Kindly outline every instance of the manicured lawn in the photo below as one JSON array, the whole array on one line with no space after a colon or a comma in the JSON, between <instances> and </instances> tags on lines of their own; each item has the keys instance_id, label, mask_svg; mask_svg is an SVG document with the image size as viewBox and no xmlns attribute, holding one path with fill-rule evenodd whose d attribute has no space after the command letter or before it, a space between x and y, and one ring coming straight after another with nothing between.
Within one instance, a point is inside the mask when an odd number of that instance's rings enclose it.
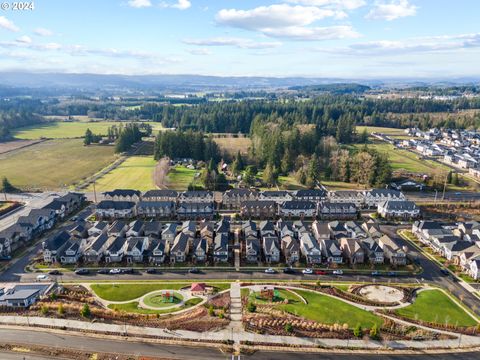
<instances>
[{"instance_id":1,"label":"manicured lawn","mask_svg":"<svg viewBox=\"0 0 480 360\"><path fill-rule=\"evenodd\" d=\"M446 294L439 290L428 290L419 293L415 301L412 305L396 310L396 313L407 318L416 319L429 322L462 326L474 326L478 323L471 317L460 307L447 296Z\"/></svg>"},{"instance_id":2,"label":"manicured lawn","mask_svg":"<svg viewBox=\"0 0 480 360\"><path fill-rule=\"evenodd\" d=\"M291 303L293 304L302 303L302 300L295 294L289 291L282 289L280 289L276 291L279 297L275 298L274 297L274 302L282 302L286 299ZM251 301L260 304L269 302L269 300L267 299L263 299L260 292L254 292L249 295L249 301Z\"/></svg>"},{"instance_id":3,"label":"manicured lawn","mask_svg":"<svg viewBox=\"0 0 480 360\"><path fill-rule=\"evenodd\" d=\"M81 139L65 139L63 140L54 140L42 142L10 153L0 155L0 174L7 177L14 186L27 190L38 189L57 189L72 185L97 172L115 160L114 150L113 146L84 146Z\"/></svg>"},{"instance_id":4,"label":"manicured lawn","mask_svg":"<svg viewBox=\"0 0 480 360\"><path fill-rule=\"evenodd\" d=\"M280 187L284 189L291 190L306 189L306 186L305 186L301 184L295 179L294 175L290 175L286 176L279 176L279 179Z\"/></svg>"},{"instance_id":5,"label":"manicured lawn","mask_svg":"<svg viewBox=\"0 0 480 360\"><path fill-rule=\"evenodd\" d=\"M42 124L38 124L26 127L20 128L13 132L13 136L18 139L31 139L50 138L54 139L67 138L76 138L83 137L87 129L90 129L94 134L107 135L107 129L113 125L119 126L123 122L105 121L97 121L93 122L81 121L66 122L58 121L50 121ZM157 131L161 129L161 123L148 122L153 128L153 129Z\"/></svg>"},{"instance_id":6,"label":"manicured lawn","mask_svg":"<svg viewBox=\"0 0 480 360\"><path fill-rule=\"evenodd\" d=\"M188 287L192 284L188 282L175 283L171 282L165 282L163 283L136 283L132 284L128 283L120 283L92 284L91 287L96 294L103 299L109 301L127 301L136 299L150 292L158 290L178 290L184 287ZM227 289L230 287L230 283L206 283L216 287L219 291Z\"/></svg>"},{"instance_id":7,"label":"manicured lawn","mask_svg":"<svg viewBox=\"0 0 480 360\"><path fill-rule=\"evenodd\" d=\"M153 157L147 156L131 156L117 168L107 174L96 181L96 191L106 191L116 189L136 189L142 191L150 190L156 188L153 179L153 172L155 168L156 162ZM91 185L87 191L93 191L93 185Z\"/></svg>"},{"instance_id":8,"label":"manicured lawn","mask_svg":"<svg viewBox=\"0 0 480 360\"><path fill-rule=\"evenodd\" d=\"M169 307L179 303L183 300L183 296L181 295L177 292L173 292L173 294L170 294L167 298L166 294L165 297L160 293L156 293L148 296L143 299L144 303L149 306L159 308Z\"/></svg>"},{"instance_id":9,"label":"manicured lawn","mask_svg":"<svg viewBox=\"0 0 480 360\"><path fill-rule=\"evenodd\" d=\"M113 310L131 313L146 314L165 314L174 312L186 309L194 306L200 303L203 300L200 298L192 298L185 302L183 306L176 307L171 309L163 310L153 310L140 308L138 307L139 303L137 302L131 302L123 304L112 304L107 307Z\"/></svg>"},{"instance_id":10,"label":"manicured lawn","mask_svg":"<svg viewBox=\"0 0 480 360\"><path fill-rule=\"evenodd\" d=\"M300 303L282 305L278 305L279 308L292 314L311 320L326 324L342 324L347 323L351 329L358 324L365 328L370 328L375 322L379 326L382 324L383 320L377 316L371 313L331 297L307 291L299 290L295 291L307 300L308 304Z\"/></svg>"},{"instance_id":11,"label":"manicured lawn","mask_svg":"<svg viewBox=\"0 0 480 360\"><path fill-rule=\"evenodd\" d=\"M199 170L189 169L183 166L178 166L178 165L171 168L167 176L167 180L168 188L176 190L187 190L188 186L194 179L196 173L199 173Z\"/></svg>"}]
</instances>

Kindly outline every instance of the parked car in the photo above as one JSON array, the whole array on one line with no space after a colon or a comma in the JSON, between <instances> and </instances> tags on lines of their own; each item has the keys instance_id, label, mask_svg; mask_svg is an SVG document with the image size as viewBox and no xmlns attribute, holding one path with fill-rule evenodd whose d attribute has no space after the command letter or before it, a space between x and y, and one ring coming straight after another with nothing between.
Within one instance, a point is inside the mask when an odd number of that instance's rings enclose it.
<instances>
[{"instance_id":1,"label":"parked car","mask_svg":"<svg viewBox=\"0 0 480 360\"><path fill-rule=\"evenodd\" d=\"M378 271L372 271L371 274L371 276L379 276L380 274L380 272Z\"/></svg>"},{"instance_id":2,"label":"parked car","mask_svg":"<svg viewBox=\"0 0 480 360\"><path fill-rule=\"evenodd\" d=\"M264 272L268 274L275 274L276 272L277 271L272 268L269 268L264 271Z\"/></svg>"},{"instance_id":3,"label":"parked car","mask_svg":"<svg viewBox=\"0 0 480 360\"><path fill-rule=\"evenodd\" d=\"M389 273L388 271L388 276L397 276L397 273L394 271L390 271Z\"/></svg>"},{"instance_id":4,"label":"parked car","mask_svg":"<svg viewBox=\"0 0 480 360\"><path fill-rule=\"evenodd\" d=\"M114 275L120 274L122 273L121 269L115 268L110 270L109 269L109 274Z\"/></svg>"},{"instance_id":5,"label":"parked car","mask_svg":"<svg viewBox=\"0 0 480 360\"><path fill-rule=\"evenodd\" d=\"M123 269L122 268L121 273L128 274L132 274L134 273L134 269L132 268L125 268L127 269Z\"/></svg>"},{"instance_id":6,"label":"parked car","mask_svg":"<svg viewBox=\"0 0 480 360\"><path fill-rule=\"evenodd\" d=\"M307 269L303 269L302 272L303 274L308 275L312 274L314 273L312 269L310 268L305 268Z\"/></svg>"},{"instance_id":7,"label":"parked car","mask_svg":"<svg viewBox=\"0 0 480 360\"><path fill-rule=\"evenodd\" d=\"M84 268L79 269L75 270L75 274L80 275L85 275L89 274L89 270Z\"/></svg>"},{"instance_id":8,"label":"parked car","mask_svg":"<svg viewBox=\"0 0 480 360\"><path fill-rule=\"evenodd\" d=\"M44 274L41 274L36 277L37 281L45 281L49 280L49 277L48 276Z\"/></svg>"},{"instance_id":9,"label":"parked car","mask_svg":"<svg viewBox=\"0 0 480 360\"><path fill-rule=\"evenodd\" d=\"M326 271L320 270L316 270L315 273L317 275L326 275L327 273Z\"/></svg>"},{"instance_id":10,"label":"parked car","mask_svg":"<svg viewBox=\"0 0 480 360\"><path fill-rule=\"evenodd\" d=\"M333 270L332 274L333 273L335 275L343 275L343 270L339 269L340 270Z\"/></svg>"},{"instance_id":11,"label":"parked car","mask_svg":"<svg viewBox=\"0 0 480 360\"><path fill-rule=\"evenodd\" d=\"M440 271L444 276L448 276L450 274L448 270L445 268L441 268Z\"/></svg>"},{"instance_id":12,"label":"parked car","mask_svg":"<svg viewBox=\"0 0 480 360\"><path fill-rule=\"evenodd\" d=\"M49 271L49 274L52 275L62 275L62 273L58 270L54 269L54 270Z\"/></svg>"},{"instance_id":13,"label":"parked car","mask_svg":"<svg viewBox=\"0 0 480 360\"><path fill-rule=\"evenodd\" d=\"M96 272L99 274L107 274L109 273L109 269L105 268L101 269L100 269Z\"/></svg>"},{"instance_id":14,"label":"parked car","mask_svg":"<svg viewBox=\"0 0 480 360\"><path fill-rule=\"evenodd\" d=\"M188 271L189 273L196 274L200 273L199 269L198 269L194 267L195 268L190 268Z\"/></svg>"},{"instance_id":15,"label":"parked car","mask_svg":"<svg viewBox=\"0 0 480 360\"><path fill-rule=\"evenodd\" d=\"M146 273L150 274L154 274L158 271L154 268L148 268L146 271Z\"/></svg>"},{"instance_id":16,"label":"parked car","mask_svg":"<svg viewBox=\"0 0 480 360\"><path fill-rule=\"evenodd\" d=\"M290 267L287 267L283 269L283 273L288 274L295 274L295 270L294 269Z\"/></svg>"}]
</instances>

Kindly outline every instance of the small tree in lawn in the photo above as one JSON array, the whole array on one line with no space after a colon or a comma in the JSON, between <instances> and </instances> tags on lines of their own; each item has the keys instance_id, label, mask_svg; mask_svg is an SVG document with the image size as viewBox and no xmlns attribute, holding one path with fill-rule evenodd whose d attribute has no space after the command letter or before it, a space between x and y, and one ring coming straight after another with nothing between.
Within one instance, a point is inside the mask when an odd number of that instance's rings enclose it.
<instances>
[{"instance_id":1,"label":"small tree in lawn","mask_svg":"<svg viewBox=\"0 0 480 360\"><path fill-rule=\"evenodd\" d=\"M89 305L86 303L85 303L82 308L80 312L80 315L85 318L86 318L90 317L91 313Z\"/></svg>"},{"instance_id":2,"label":"small tree in lawn","mask_svg":"<svg viewBox=\"0 0 480 360\"><path fill-rule=\"evenodd\" d=\"M379 339L379 332L377 324L374 324L371 328L369 332L369 335L372 340L376 340Z\"/></svg>"},{"instance_id":3,"label":"small tree in lawn","mask_svg":"<svg viewBox=\"0 0 480 360\"><path fill-rule=\"evenodd\" d=\"M252 313L254 313L256 310L256 306L253 302L249 302L247 306L247 310Z\"/></svg>"},{"instance_id":4,"label":"small tree in lawn","mask_svg":"<svg viewBox=\"0 0 480 360\"><path fill-rule=\"evenodd\" d=\"M60 316L64 315L65 312L64 307L62 303L60 303L57 310L59 316L60 314Z\"/></svg>"},{"instance_id":5,"label":"small tree in lawn","mask_svg":"<svg viewBox=\"0 0 480 360\"><path fill-rule=\"evenodd\" d=\"M357 324L354 329L353 332L354 336L359 338L363 336L363 332L362 328L360 324Z\"/></svg>"}]
</instances>

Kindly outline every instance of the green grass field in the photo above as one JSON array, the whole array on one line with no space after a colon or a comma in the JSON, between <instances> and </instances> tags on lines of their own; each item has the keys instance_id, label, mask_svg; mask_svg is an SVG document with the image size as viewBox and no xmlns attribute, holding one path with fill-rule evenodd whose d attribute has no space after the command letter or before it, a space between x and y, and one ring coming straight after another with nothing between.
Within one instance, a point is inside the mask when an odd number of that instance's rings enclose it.
<instances>
[{"instance_id":1,"label":"green grass field","mask_svg":"<svg viewBox=\"0 0 480 360\"><path fill-rule=\"evenodd\" d=\"M155 185L153 179L153 173L155 168L156 162L153 157L145 156L131 156L117 168L107 174L96 181L96 191L106 191L116 189L136 189L142 191L154 189ZM93 184L88 189L88 191L93 191Z\"/></svg>"},{"instance_id":2,"label":"green grass field","mask_svg":"<svg viewBox=\"0 0 480 360\"><path fill-rule=\"evenodd\" d=\"M450 298L446 294L439 290L427 290L419 293L418 296L413 304L401 309L397 309L396 313L402 316L412 319L416 319L428 322L461 326L474 326L478 324L477 322Z\"/></svg>"},{"instance_id":3,"label":"green grass field","mask_svg":"<svg viewBox=\"0 0 480 360\"><path fill-rule=\"evenodd\" d=\"M278 298L274 298L274 302L282 302L286 299L288 299L290 305L291 304L297 304L302 303L302 300L295 294L291 292L284 289L279 289L278 291L277 289ZM259 292L251 292L249 295L249 301L254 302L258 304L261 304L269 302L269 301L270 300L261 298L261 293ZM249 290L247 289L241 289L244 290Z\"/></svg>"},{"instance_id":4,"label":"green grass field","mask_svg":"<svg viewBox=\"0 0 480 360\"><path fill-rule=\"evenodd\" d=\"M122 122L106 121L98 121L94 122L78 121L68 122L54 121L50 121L42 124L38 124L26 127L20 128L13 132L13 136L18 139L31 139L50 138L54 139L69 138L76 138L83 137L87 129L90 129L94 134L107 135L107 129L113 125L119 126ZM151 122L147 122L152 126L154 131L158 131L162 129L161 123Z\"/></svg>"},{"instance_id":5,"label":"green grass field","mask_svg":"<svg viewBox=\"0 0 480 360\"><path fill-rule=\"evenodd\" d=\"M194 180L195 174L200 171L186 168L185 166L176 166L171 168L167 176L167 184L168 188L176 190L186 190L189 184Z\"/></svg>"},{"instance_id":6,"label":"green grass field","mask_svg":"<svg viewBox=\"0 0 480 360\"><path fill-rule=\"evenodd\" d=\"M307 300L308 304L304 304L303 302L291 304L278 305L279 308L292 314L311 320L326 324L342 324L347 323L351 329L359 324L364 328L369 328L374 324L381 325L383 321L380 317L339 300L313 292L300 290L295 291Z\"/></svg>"},{"instance_id":7,"label":"green grass field","mask_svg":"<svg viewBox=\"0 0 480 360\"><path fill-rule=\"evenodd\" d=\"M40 189L57 189L71 185L101 170L115 159L114 150L112 146L99 146L93 145L85 148L81 139L64 139L47 141L6 154L0 155L0 174L8 178L13 185L25 190Z\"/></svg>"},{"instance_id":8,"label":"green grass field","mask_svg":"<svg viewBox=\"0 0 480 360\"><path fill-rule=\"evenodd\" d=\"M379 152L388 154L393 170L398 170L402 169L411 172L430 174L434 168L438 168L445 172L451 170L446 166L442 165L430 160L420 159L420 155L411 152L403 149L398 149L390 144L381 142L383 143L378 143L368 144L369 148L377 150ZM356 144L355 147L359 149L363 148L364 144Z\"/></svg>"},{"instance_id":9,"label":"green grass field","mask_svg":"<svg viewBox=\"0 0 480 360\"><path fill-rule=\"evenodd\" d=\"M194 306L200 303L203 300L200 298L193 298L187 301L186 301L184 305L170 309L164 310L157 310L143 309L138 307L139 303L137 302L131 302L123 304L111 304L107 307L115 311L125 312L129 313L148 314L166 314L186 309Z\"/></svg>"},{"instance_id":10,"label":"green grass field","mask_svg":"<svg viewBox=\"0 0 480 360\"><path fill-rule=\"evenodd\" d=\"M161 293L156 293L148 296L143 299L144 303L149 306L154 307L159 309L167 307L173 306L180 303L183 299L183 296L181 295L177 292L173 292L172 300L168 299L164 299Z\"/></svg>"},{"instance_id":11,"label":"green grass field","mask_svg":"<svg viewBox=\"0 0 480 360\"><path fill-rule=\"evenodd\" d=\"M407 136L405 132L405 129L391 128L386 127L366 126L356 126L356 130L359 134L363 132L366 128L367 133L371 134L373 132L385 134L395 138L406 138Z\"/></svg>"},{"instance_id":12,"label":"green grass field","mask_svg":"<svg viewBox=\"0 0 480 360\"><path fill-rule=\"evenodd\" d=\"M91 287L95 294L101 298L108 301L127 301L136 299L150 292L158 290L178 290L184 287L188 287L192 284L188 282L175 283L173 282L165 282L163 283L139 283L129 284L131 283L115 284L110 283L102 284L92 284ZM216 287L219 291L227 289L230 287L230 283L206 283Z\"/></svg>"}]
</instances>

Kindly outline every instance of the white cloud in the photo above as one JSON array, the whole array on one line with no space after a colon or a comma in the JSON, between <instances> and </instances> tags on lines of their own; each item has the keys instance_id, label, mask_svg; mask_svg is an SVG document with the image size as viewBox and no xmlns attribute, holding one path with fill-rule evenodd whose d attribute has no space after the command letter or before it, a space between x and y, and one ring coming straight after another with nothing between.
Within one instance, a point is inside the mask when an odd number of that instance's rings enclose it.
<instances>
[{"instance_id":1,"label":"white cloud","mask_svg":"<svg viewBox=\"0 0 480 360\"><path fill-rule=\"evenodd\" d=\"M184 39L183 41L185 44L201 46L230 46L245 49L260 49L273 48L281 46L281 42L256 42L250 39L230 37L216 37L218 38L200 39Z\"/></svg>"},{"instance_id":2,"label":"white cloud","mask_svg":"<svg viewBox=\"0 0 480 360\"><path fill-rule=\"evenodd\" d=\"M309 25L316 21L329 17L334 17L338 15L338 12L330 9L323 9L311 6L293 6L286 4L275 4L277 5L262 6L249 10L225 9L220 10L216 15L216 21L221 24L249 30L259 30L273 28L279 28L291 26L304 26Z\"/></svg>"},{"instance_id":3,"label":"white cloud","mask_svg":"<svg viewBox=\"0 0 480 360\"><path fill-rule=\"evenodd\" d=\"M52 36L53 34L54 33L50 30L45 28L38 28L34 30L34 33L39 36L47 37L48 36Z\"/></svg>"},{"instance_id":4,"label":"white cloud","mask_svg":"<svg viewBox=\"0 0 480 360\"><path fill-rule=\"evenodd\" d=\"M480 48L480 33L471 33L467 34L436 36L422 37L391 41L392 40L383 40L357 43L344 48L315 49L318 51L346 55L375 56L386 56L402 54L421 53L457 52L461 50Z\"/></svg>"},{"instance_id":5,"label":"white cloud","mask_svg":"<svg viewBox=\"0 0 480 360\"><path fill-rule=\"evenodd\" d=\"M324 6L341 9L349 10L353 10L366 5L366 0L285 0L290 3L305 5L308 6L320 6L320 7Z\"/></svg>"},{"instance_id":6,"label":"white cloud","mask_svg":"<svg viewBox=\"0 0 480 360\"><path fill-rule=\"evenodd\" d=\"M213 53L208 49L204 48L201 48L197 49L191 49L186 51L193 55L199 55L203 56L210 55Z\"/></svg>"},{"instance_id":7,"label":"white cloud","mask_svg":"<svg viewBox=\"0 0 480 360\"><path fill-rule=\"evenodd\" d=\"M1 28L15 32L18 32L20 29L10 20L3 16L0 16L0 28Z\"/></svg>"},{"instance_id":8,"label":"white cloud","mask_svg":"<svg viewBox=\"0 0 480 360\"><path fill-rule=\"evenodd\" d=\"M168 8L175 8L181 10L185 10L191 7L191 1L187 0L177 0L177 2L175 3L161 2L160 5L161 7Z\"/></svg>"},{"instance_id":9,"label":"white cloud","mask_svg":"<svg viewBox=\"0 0 480 360\"><path fill-rule=\"evenodd\" d=\"M30 44L32 43L32 39L28 36L26 35L24 35L20 37L15 40L19 43L26 44Z\"/></svg>"},{"instance_id":10,"label":"white cloud","mask_svg":"<svg viewBox=\"0 0 480 360\"><path fill-rule=\"evenodd\" d=\"M350 26L346 26L342 25L343 26L315 27L300 27L302 26L280 28L276 29L264 29L264 33L269 36L294 40L313 41L319 41L335 39L354 38L361 36Z\"/></svg>"},{"instance_id":11,"label":"white cloud","mask_svg":"<svg viewBox=\"0 0 480 360\"><path fill-rule=\"evenodd\" d=\"M410 4L408 0L391 0L390 2L380 1L375 2L374 6L366 16L367 19L382 20L392 21L398 18L416 15L417 6Z\"/></svg>"},{"instance_id":12,"label":"white cloud","mask_svg":"<svg viewBox=\"0 0 480 360\"><path fill-rule=\"evenodd\" d=\"M152 2L149 0L129 0L127 4L131 7L138 8L143 8L150 7L152 6Z\"/></svg>"}]
</instances>

